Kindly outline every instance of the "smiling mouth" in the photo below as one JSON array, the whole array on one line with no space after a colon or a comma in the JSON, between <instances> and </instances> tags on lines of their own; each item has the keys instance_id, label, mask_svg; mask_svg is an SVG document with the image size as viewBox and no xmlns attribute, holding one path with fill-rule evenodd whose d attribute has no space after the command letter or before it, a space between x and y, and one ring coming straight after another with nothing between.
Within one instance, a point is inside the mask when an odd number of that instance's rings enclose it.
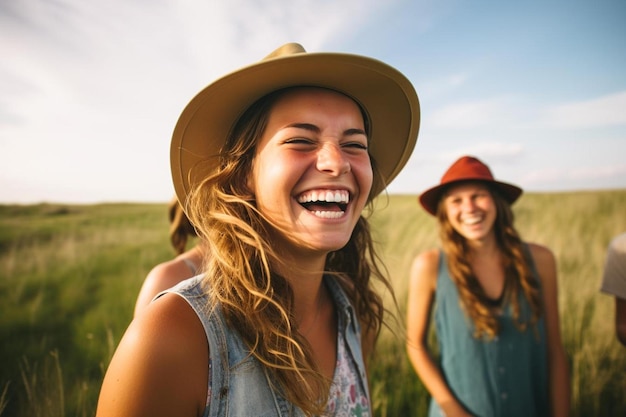
<instances>
[{"instance_id":1,"label":"smiling mouth","mask_svg":"<svg viewBox=\"0 0 626 417\"><path fill-rule=\"evenodd\" d=\"M300 205L317 216L323 218L339 218L344 214L350 199L349 192L346 190L311 190L300 195L297 199Z\"/></svg>"},{"instance_id":2,"label":"smiling mouth","mask_svg":"<svg viewBox=\"0 0 626 417\"><path fill-rule=\"evenodd\" d=\"M479 223L483 220L483 216L478 216L474 215L476 216L468 216L462 219L462 222L463 224L471 226Z\"/></svg>"}]
</instances>

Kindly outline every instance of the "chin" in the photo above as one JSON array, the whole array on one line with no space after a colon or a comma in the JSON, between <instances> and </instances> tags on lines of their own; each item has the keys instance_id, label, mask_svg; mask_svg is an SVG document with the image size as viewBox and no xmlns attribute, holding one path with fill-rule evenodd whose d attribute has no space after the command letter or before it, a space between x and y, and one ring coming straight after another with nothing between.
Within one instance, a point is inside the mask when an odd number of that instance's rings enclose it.
<instances>
[{"instance_id":1,"label":"chin","mask_svg":"<svg viewBox=\"0 0 626 417\"><path fill-rule=\"evenodd\" d=\"M311 246L312 246L314 250L328 253L332 252L337 251L345 247L349 240L350 239L342 239L340 240L331 240L333 241L326 240L323 242L319 242L319 244L315 244L314 242L311 242Z\"/></svg>"}]
</instances>

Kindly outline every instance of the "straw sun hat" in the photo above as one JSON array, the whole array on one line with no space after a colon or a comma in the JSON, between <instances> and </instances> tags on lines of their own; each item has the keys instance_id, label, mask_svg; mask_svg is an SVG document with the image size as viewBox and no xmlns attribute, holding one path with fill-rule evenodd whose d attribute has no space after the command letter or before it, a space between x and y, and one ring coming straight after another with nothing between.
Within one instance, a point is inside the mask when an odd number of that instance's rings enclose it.
<instances>
[{"instance_id":1,"label":"straw sun hat","mask_svg":"<svg viewBox=\"0 0 626 417\"><path fill-rule=\"evenodd\" d=\"M441 179L440 184L429 189L422 193L419 198L419 202L426 211L432 215L436 215L437 207L439 201L448 186L464 181L473 180L482 181L488 183L500 192L500 193L509 204L515 202L522 193L522 189L514 185L496 180L488 166L478 159L471 156L463 156L450 166Z\"/></svg>"},{"instance_id":2,"label":"straw sun hat","mask_svg":"<svg viewBox=\"0 0 626 417\"><path fill-rule=\"evenodd\" d=\"M245 110L257 100L274 91L291 86L313 86L331 89L347 95L359 103L370 120L370 152L377 164L386 184L373 189L371 195L376 195L397 176L411 155L417 140L420 118L420 109L417 95L410 81L393 67L374 59L362 56L339 53L307 53L301 45L289 42L260 61L235 71L215 81L202 90L191 100L183 111L174 130L171 145L171 168L175 191L180 202L185 202L187 196L194 186L217 167L219 153L229 133Z\"/></svg>"}]
</instances>

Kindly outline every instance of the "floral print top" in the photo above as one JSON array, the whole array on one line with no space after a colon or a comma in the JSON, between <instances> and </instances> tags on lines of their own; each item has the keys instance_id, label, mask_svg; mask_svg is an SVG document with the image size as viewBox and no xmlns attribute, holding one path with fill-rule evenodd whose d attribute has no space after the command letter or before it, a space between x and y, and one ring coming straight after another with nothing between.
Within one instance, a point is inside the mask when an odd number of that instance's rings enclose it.
<instances>
[{"instance_id":1,"label":"floral print top","mask_svg":"<svg viewBox=\"0 0 626 417\"><path fill-rule=\"evenodd\" d=\"M346 344L342 332L338 332L338 340L337 361L332 384L330 390L329 400L326 409L326 416L346 416L367 417L371 416L369 401L366 394L360 387L358 370L348 354L346 350Z\"/></svg>"}]
</instances>

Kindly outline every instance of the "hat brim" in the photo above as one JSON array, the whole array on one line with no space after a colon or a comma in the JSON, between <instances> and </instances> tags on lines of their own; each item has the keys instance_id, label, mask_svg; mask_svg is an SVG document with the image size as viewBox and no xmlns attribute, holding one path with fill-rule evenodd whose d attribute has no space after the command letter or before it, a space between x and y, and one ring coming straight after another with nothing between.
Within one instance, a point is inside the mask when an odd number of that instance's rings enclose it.
<instances>
[{"instance_id":1,"label":"hat brim","mask_svg":"<svg viewBox=\"0 0 626 417\"><path fill-rule=\"evenodd\" d=\"M485 180L485 178L463 178L463 179L440 184L425 191L419 196L419 201L423 208L429 213L434 216L436 215L438 202L447 188L453 185L470 181L478 181L486 183L498 190L505 200L510 204L512 204L519 198L523 191L521 188L511 184L494 180Z\"/></svg>"},{"instance_id":2,"label":"hat brim","mask_svg":"<svg viewBox=\"0 0 626 417\"><path fill-rule=\"evenodd\" d=\"M408 160L414 148L419 130L420 112L418 97L410 81L402 74L388 65L374 59L356 55L333 53L299 53L259 62L222 77L198 93L184 109L174 130L171 145L171 168L175 191L180 201L184 202L191 189L215 167L216 163L201 163L218 156L230 130L245 110L257 100L273 91L294 86L313 86L331 89L343 93L358 102L367 114L370 124L370 152L386 184L374 186L370 195L377 195L396 177Z\"/></svg>"}]
</instances>

